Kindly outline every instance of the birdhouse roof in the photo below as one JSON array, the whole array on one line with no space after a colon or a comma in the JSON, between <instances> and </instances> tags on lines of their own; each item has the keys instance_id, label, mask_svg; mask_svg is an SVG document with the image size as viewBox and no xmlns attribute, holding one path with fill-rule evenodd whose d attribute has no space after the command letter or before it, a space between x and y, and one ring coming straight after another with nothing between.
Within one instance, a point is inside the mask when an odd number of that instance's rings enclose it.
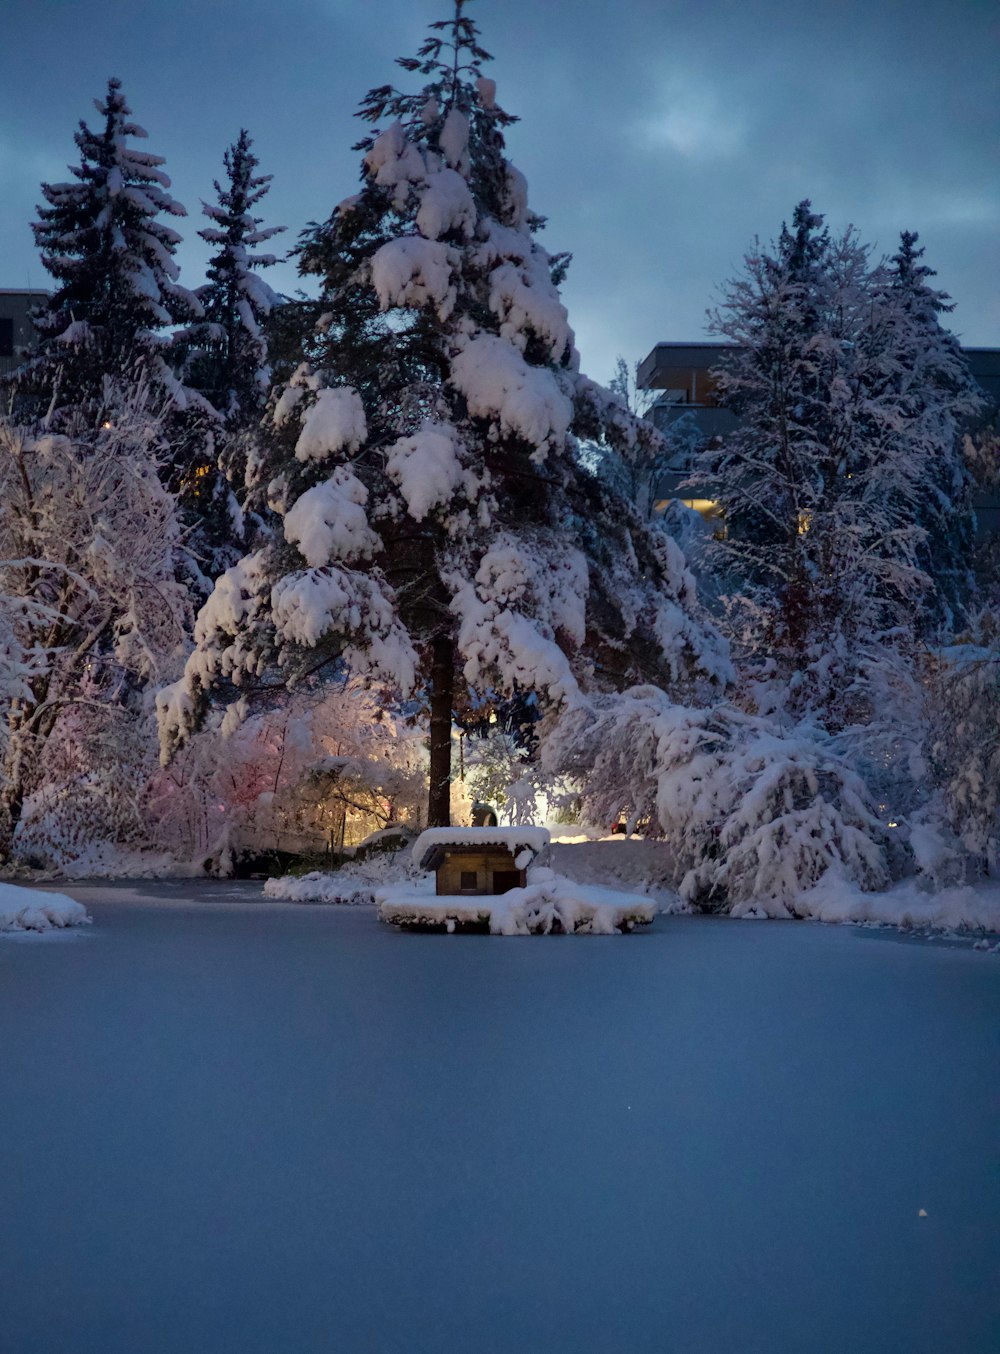
<instances>
[{"instance_id":1,"label":"birdhouse roof","mask_svg":"<svg viewBox=\"0 0 1000 1354\"><path fill-rule=\"evenodd\" d=\"M549 843L550 837L547 829L536 827L503 827L489 828L469 827L427 828L417 839L413 847L413 860L421 869L435 868L449 851L460 852L495 849L508 851L514 858L517 868L525 868Z\"/></svg>"}]
</instances>

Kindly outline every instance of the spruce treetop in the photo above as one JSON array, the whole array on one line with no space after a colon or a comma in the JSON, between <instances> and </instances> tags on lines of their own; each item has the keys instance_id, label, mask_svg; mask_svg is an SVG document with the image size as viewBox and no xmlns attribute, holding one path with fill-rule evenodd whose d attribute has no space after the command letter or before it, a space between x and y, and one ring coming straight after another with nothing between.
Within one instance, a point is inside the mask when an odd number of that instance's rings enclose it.
<instances>
[{"instance_id":1,"label":"spruce treetop","mask_svg":"<svg viewBox=\"0 0 1000 1354\"><path fill-rule=\"evenodd\" d=\"M217 248L207 268L208 283L197 291L205 319L185 331L182 341L193 350L187 364L192 382L204 391L230 424L245 424L259 415L270 386L268 347L263 330L264 321L280 299L258 274L278 261L274 254L253 252L254 248L284 231L284 226L265 227L253 209L267 193L273 175L257 175L258 161L248 132L242 128L236 141L224 151L225 184L214 181L217 203L202 203L203 212L213 224L198 231L201 238Z\"/></svg>"},{"instance_id":2,"label":"spruce treetop","mask_svg":"<svg viewBox=\"0 0 1000 1354\"><path fill-rule=\"evenodd\" d=\"M184 217L185 210L171 195L163 158L129 144L132 139L146 139L147 132L133 120L118 78L111 78L105 98L94 101L104 125L94 131L82 120L74 139L80 151L80 164L70 168L76 182L41 185L45 200L33 229L44 267L60 284L36 321L43 338L42 354L28 374L29 381L60 385L60 396L71 402L97 403L104 374L126 372L141 360L183 407L187 400L163 361L164 328L198 317L202 310L195 296L178 282L179 270L174 255L181 237L162 217Z\"/></svg>"}]
</instances>

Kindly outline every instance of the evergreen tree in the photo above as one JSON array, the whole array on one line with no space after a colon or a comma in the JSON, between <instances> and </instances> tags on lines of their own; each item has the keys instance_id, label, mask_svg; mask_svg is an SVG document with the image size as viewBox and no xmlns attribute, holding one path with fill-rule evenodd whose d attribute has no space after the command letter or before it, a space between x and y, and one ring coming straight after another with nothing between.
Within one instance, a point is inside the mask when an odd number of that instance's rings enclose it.
<instances>
[{"instance_id":1,"label":"evergreen tree","mask_svg":"<svg viewBox=\"0 0 1000 1354\"><path fill-rule=\"evenodd\" d=\"M242 514L218 465L222 422L209 400L177 378L174 368L181 354L169 328L202 318L200 300L180 284L175 252L181 236L161 218L187 214L170 195L162 157L137 149L130 141L148 134L133 121L118 79L110 79L106 99L96 101L104 126L95 132L82 122L75 138L82 157L73 183L41 186L46 201L34 229L44 265L60 284L37 320L42 337L41 353L15 376L18 415L23 423L44 421L47 430L87 435L103 403L106 380L145 384L152 400L164 405L165 437L171 453L159 466L167 490L178 497L186 525L186 550L180 563L190 586L203 595L211 589L211 580L238 557Z\"/></svg>"},{"instance_id":2,"label":"evergreen tree","mask_svg":"<svg viewBox=\"0 0 1000 1354\"><path fill-rule=\"evenodd\" d=\"M714 315L715 328L737 346L718 380L725 401L741 416L741 424L720 447L708 447L698 459L695 482L722 503L728 534L714 549L741 582L744 651L767 656L786 681L794 679L796 709L842 725L867 716L865 685L856 678L883 654L888 635L896 649L912 638L915 612L930 585L918 558L923 533L918 511L928 469L928 449L908 422L898 376L907 357L900 346L900 316L881 269L870 270L866 251L852 230L834 240L808 202L801 202L770 253L758 245L747 259L746 273L729 284L722 309Z\"/></svg>"},{"instance_id":3,"label":"evergreen tree","mask_svg":"<svg viewBox=\"0 0 1000 1354\"><path fill-rule=\"evenodd\" d=\"M207 269L208 283L197 292L205 319L188 329L185 338L192 350L188 365L188 380L205 394L224 417L230 430L241 429L260 418L270 388L270 370L264 324L279 298L257 274L277 261L275 254L252 253L253 248L285 230L282 226L262 228L262 219L252 212L267 192L272 176L254 174L259 164L248 131L242 129L236 142L224 152L226 186L214 181L218 205L203 203L203 212L214 224L198 232L202 239L218 248Z\"/></svg>"},{"instance_id":4,"label":"evergreen tree","mask_svg":"<svg viewBox=\"0 0 1000 1354\"><path fill-rule=\"evenodd\" d=\"M191 397L175 379L165 355L170 341L163 329L198 317L202 310L196 298L178 282L179 271L174 255L181 236L161 218L187 214L169 194L170 178L162 171L163 158L129 145L131 139L148 136L133 120L119 80L112 78L105 99L95 101L104 125L94 132L82 121L74 139L80 151L80 165L70 168L77 182L41 185L46 201L33 228L45 268L60 284L35 320L42 338L40 355L21 376L21 389L36 392L46 409L54 398L50 426L60 426L84 406L92 410L102 402L105 376L137 376L139 366L184 409Z\"/></svg>"},{"instance_id":5,"label":"evergreen tree","mask_svg":"<svg viewBox=\"0 0 1000 1354\"><path fill-rule=\"evenodd\" d=\"M915 519L925 534L918 548L918 562L935 584L926 616L928 625L941 625L950 630L959 625L973 591L972 558L974 539L974 516L971 505L971 475L962 451L963 428L981 412L986 404L955 337L941 324L941 315L954 309L947 295L928 285L935 272L921 261L925 250L916 247L918 234L904 231L887 272L888 299L893 306L894 381L903 418L902 437L923 469Z\"/></svg>"},{"instance_id":6,"label":"evergreen tree","mask_svg":"<svg viewBox=\"0 0 1000 1354\"><path fill-rule=\"evenodd\" d=\"M653 679L692 690L697 680L724 680L729 664L718 638L693 613L693 584L679 549L581 464L577 439L604 436L626 457L643 446L646 430L613 396L579 374L572 333L557 291L568 257L547 254L534 238L543 221L528 209L526 180L505 157L503 131L515 120L500 108L466 0L456 0L454 17L433 26L417 57L399 63L428 81L415 95L382 85L365 96L359 115L371 124L389 123L362 139L361 190L302 236L300 270L321 280L320 321L303 340L300 365L270 406L267 434L249 468L252 491L283 517L282 536L221 577L200 618L186 680L162 700L166 744L196 721L207 691L227 682L246 687L275 667L288 678L350 663L404 691L417 683L430 707L430 823L448 822L452 718L466 688L500 697L535 690L550 709L573 705L587 688L610 690Z\"/></svg>"}]
</instances>

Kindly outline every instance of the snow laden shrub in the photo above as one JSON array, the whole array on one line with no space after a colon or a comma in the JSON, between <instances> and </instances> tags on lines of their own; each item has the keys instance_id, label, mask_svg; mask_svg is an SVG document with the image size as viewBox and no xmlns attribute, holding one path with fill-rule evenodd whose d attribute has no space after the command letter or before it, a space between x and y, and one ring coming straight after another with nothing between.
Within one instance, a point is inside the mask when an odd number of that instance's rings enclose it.
<instances>
[{"instance_id":1,"label":"snow laden shrub","mask_svg":"<svg viewBox=\"0 0 1000 1354\"><path fill-rule=\"evenodd\" d=\"M412 95L384 84L365 97L359 114L372 129L357 146L362 156L360 189L304 234L298 250L301 272L319 283L320 293L289 379L276 389L248 468L248 500L282 519L279 536L223 574L197 622L195 647L181 684L165 698L161 710L166 755L202 718L210 695L251 695L256 684L350 669L399 692L416 692L430 723L430 823L448 823L452 720L473 692L505 696L534 691L545 705L572 708L585 689L612 689L652 679L686 692L726 682L730 671L725 646L699 613L681 551L581 463L578 438L605 436L625 455L642 449L655 430L633 417L615 396L581 376L567 313L558 292L568 257L545 252L535 237L543 221L529 208L525 178L506 157L504 132L516 120L501 108L464 0L458 0L453 19L434 25L418 56L399 63L427 82Z\"/></svg>"},{"instance_id":2,"label":"snow laden shrub","mask_svg":"<svg viewBox=\"0 0 1000 1354\"><path fill-rule=\"evenodd\" d=\"M74 837L67 820L134 824L134 793L153 734L151 690L176 677L183 665L190 622L188 592L175 576L184 543L173 497L163 488L157 469L162 450L163 414L144 383L126 390L108 381L104 400L89 428L81 419L73 436L24 429L0 420L0 728L0 859L9 856L27 798L33 798L35 830L63 842ZM39 813L68 819L51 831L38 820ZM145 721L143 736L137 741L133 732Z\"/></svg>"},{"instance_id":3,"label":"snow laden shrub","mask_svg":"<svg viewBox=\"0 0 1000 1354\"><path fill-rule=\"evenodd\" d=\"M926 665L926 757L931 794L911 826L911 844L919 872L936 885L962 883L996 872L1000 863L1000 617L994 609L984 609L972 617L968 628L956 638L956 642L933 652Z\"/></svg>"},{"instance_id":4,"label":"snow laden shrub","mask_svg":"<svg viewBox=\"0 0 1000 1354\"><path fill-rule=\"evenodd\" d=\"M420 733L381 707L378 697L357 679L323 689L305 685L279 699L271 708L228 722L215 712L207 727L190 739L174 759L150 779L144 807L152 841L182 860L199 863L231 853L282 850L318 855L330 848L352 847L370 833L396 823L421 825L426 773L426 753Z\"/></svg>"},{"instance_id":5,"label":"snow laden shrub","mask_svg":"<svg viewBox=\"0 0 1000 1354\"><path fill-rule=\"evenodd\" d=\"M674 705L662 691L648 686L589 700L548 731L543 743L547 766L580 786L586 813L596 823L611 823L624 813L632 825L641 820L671 846L680 896L700 909L741 915L798 916L800 896L830 872L870 891L889 882L883 833L863 781L834 750L828 736L808 725L787 732L725 704L709 710Z\"/></svg>"}]
</instances>

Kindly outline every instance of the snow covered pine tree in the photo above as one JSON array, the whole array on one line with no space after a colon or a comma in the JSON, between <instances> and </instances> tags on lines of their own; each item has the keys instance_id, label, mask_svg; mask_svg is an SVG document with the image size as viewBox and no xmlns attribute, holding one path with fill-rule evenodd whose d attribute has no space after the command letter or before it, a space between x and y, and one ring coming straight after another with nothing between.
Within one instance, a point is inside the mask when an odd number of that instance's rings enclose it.
<instances>
[{"instance_id":1,"label":"snow covered pine tree","mask_svg":"<svg viewBox=\"0 0 1000 1354\"><path fill-rule=\"evenodd\" d=\"M248 132L241 128L237 141L224 152L226 186L214 181L218 205L203 203L203 212L213 223L198 234L217 249L207 269L208 283L196 292L205 316L178 336L179 344L188 349L184 378L209 399L226 421L220 456L231 481L243 488L246 433L260 421L270 389L271 377L264 323L279 299L258 273L278 261L273 253L252 253L254 248L284 231L284 226L263 227L263 220L252 212L267 192L272 176L255 174L258 164Z\"/></svg>"},{"instance_id":2,"label":"snow covered pine tree","mask_svg":"<svg viewBox=\"0 0 1000 1354\"><path fill-rule=\"evenodd\" d=\"M81 154L80 166L71 168L77 182L41 186L46 201L33 228L44 266L60 284L35 321L43 338L39 355L14 375L15 414L22 425L43 419L48 432L91 430L106 401L105 380L145 386L148 406L163 406L166 416L163 430L172 454L160 467L167 487L178 494L189 525L186 565L191 584L203 594L211 587L203 575L220 572L216 556L229 532L228 489L217 468L215 442L220 420L210 402L178 379L171 365L177 351L168 329L203 316L198 298L180 284L175 252L181 237L162 217L185 217L185 209L171 195L162 157L138 149L129 143L148 134L133 120L118 79L110 79L105 99L95 101L105 125L94 132L83 121L74 137Z\"/></svg>"},{"instance_id":3,"label":"snow covered pine tree","mask_svg":"<svg viewBox=\"0 0 1000 1354\"><path fill-rule=\"evenodd\" d=\"M504 156L503 129L514 121L498 104L466 0L457 0L454 18L435 24L416 57L399 63L429 79L422 91L408 96L387 85L370 91L358 115L386 128L363 139L362 189L302 237L300 270L321 279L320 322L302 341L301 364L273 402L260 450L249 466L252 487L283 517L283 539L262 547L223 575L200 616L184 680L161 698L161 724L166 752L196 724L213 688L232 698L278 668L284 681L349 664L400 691L420 686L430 711L430 824L448 824L452 719L462 686L501 695L533 689L552 708L571 705L585 688L612 690L645 679L687 689L728 676L726 646L694 613L694 587L680 551L580 464L576 438L606 435L625 455L642 453L655 432L579 372L573 337L557 288L568 260L547 255L533 237L543 221L528 209L526 180Z\"/></svg>"},{"instance_id":4,"label":"snow covered pine tree","mask_svg":"<svg viewBox=\"0 0 1000 1354\"><path fill-rule=\"evenodd\" d=\"M904 231L887 271L888 299L892 320L893 380L903 415L903 443L920 470L920 490L915 507L916 521L925 534L918 547L918 562L934 585L924 607L925 630L960 628L973 593L972 562L975 522L971 505L971 474L963 452L963 432L984 410L986 402L956 339L943 325L939 316L954 309L947 295L928 285L935 272L921 261L924 248L916 248L918 234Z\"/></svg>"},{"instance_id":5,"label":"snow covered pine tree","mask_svg":"<svg viewBox=\"0 0 1000 1354\"><path fill-rule=\"evenodd\" d=\"M175 252L181 236L160 218L186 215L184 208L167 193L171 182L162 169L163 158L128 145L130 138L145 138L147 133L132 120L118 79L109 80L106 99L94 101L105 122L95 133L82 120L74 138L81 154L80 166L70 168L78 182L41 185L48 207L41 207L33 228L44 266L60 285L34 321L42 337L40 354L17 376L19 389L39 395L44 413L55 399L49 430L60 431L66 421L102 403L105 376L133 376L141 364L153 385L171 394L180 408L186 408L189 394L176 381L164 354L169 342L162 329L200 317L201 307L195 296L179 284Z\"/></svg>"},{"instance_id":6,"label":"snow covered pine tree","mask_svg":"<svg viewBox=\"0 0 1000 1354\"><path fill-rule=\"evenodd\" d=\"M970 402L958 355L936 323L932 295L919 295L911 263L899 255L895 275L881 265L870 270L866 251L852 230L834 240L805 200L770 251L757 244L742 275L730 283L714 327L736 346L718 377L724 400L742 416L740 425L721 447L705 450L691 482L720 500L726 515L727 536L713 547L739 586L743 624L734 634L745 657L766 659L794 715L809 715L833 729L870 717L871 673L889 656L911 650L922 616L938 615L942 606L927 571L944 546L930 543L960 511L965 481L956 460L957 414ZM946 567L950 579L961 571L954 559Z\"/></svg>"}]
</instances>

